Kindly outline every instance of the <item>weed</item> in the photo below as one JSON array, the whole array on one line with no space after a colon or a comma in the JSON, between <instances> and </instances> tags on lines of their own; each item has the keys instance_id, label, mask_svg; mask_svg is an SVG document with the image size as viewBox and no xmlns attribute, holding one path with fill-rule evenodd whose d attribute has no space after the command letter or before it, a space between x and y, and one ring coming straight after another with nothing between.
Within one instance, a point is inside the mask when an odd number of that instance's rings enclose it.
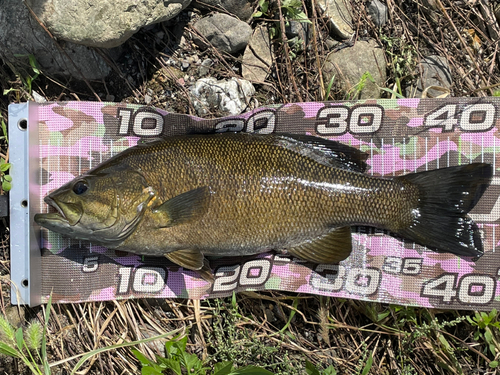
<instances>
[{"instance_id":1,"label":"weed","mask_svg":"<svg viewBox=\"0 0 500 375\"><path fill-rule=\"evenodd\" d=\"M46 335L47 327L50 315L51 303L50 298L45 311L43 326L39 321L32 321L25 330L21 327L15 329L9 321L4 317L0 315L0 353L15 358L21 359L33 374L43 375L47 375L51 373L46 351Z\"/></svg>"},{"instance_id":2,"label":"weed","mask_svg":"<svg viewBox=\"0 0 500 375\"><path fill-rule=\"evenodd\" d=\"M302 6L302 2L299 0L283 0L281 3L281 11L284 17L285 25L289 25L289 21L293 21L305 23L311 23L304 12ZM254 18L259 18L264 16L269 19L274 19L277 13L277 3L269 0L259 0L259 9L253 15ZM269 34L271 39L273 39L281 34L279 20L273 23L269 29ZM302 41L296 40L291 42L292 45L302 45Z\"/></svg>"},{"instance_id":3,"label":"weed","mask_svg":"<svg viewBox=\"0 0 500 375\"><path fill-rule=\"evenodd\" d=\"M390 91L398 97L403 97L402 86L404 81L412 77L417 63L416 57L417 53L415 48L413 45L409 44L402 38L396 38L384 35L380 35L381 41L386 45L386 53L388 56L389 65L392 71L395 83L395 89ZM388 89L384 91L389 91Z\"/></svg>"},{"instance_id":4,"label":"weed","mask_svg":"<svg viewBox=\"0 0 500 375\"><path fill-rule=\"evenodd\" d=\"M142 366L141 373L144 375L162 375L166 370L170 370L177 375L181 375L185 373L196 375L205 375L210 368L194 354L190 354L186 352L187 336L185 336L181 339L176 338L165 343L165 348L166 358L156 355L156 361L153 361L144 356L142 353L135 349L132 350L137 359L141 362ZM237 369L234 368L233 361L224 361L215 364L213 370L210 374L215 375L242 375L246 374L261 375L272 375L272 373L259 367L253 366L248 366Z\"/></svg>"},{"instance_id":5,"label":"weed","mask_svg":"<svg viewBox=\"0 0 500 375\"><path fill-rule=\"evenodd\" d=\"M351 100L358 99L366 84L368 80L372 82L372 83L376 83L369 71L366 71L362 76L357 84L349 90L349 91L346 95L346 100Z\"/></svg>"},{"instance_id":6,"label":"weed","mask_svg":"<svg viewBox=\"0 0 500 375\"><path fill-rule=\"evenodd\" d=\"M4 158L0 158L0 178L1 186L3 191L6 192L10 191L12 186L11 187L12 178L10 175L6 174L10 168L11 164L7 162Z\"/></svg>"},{"instance_id":7,"label":"weed","mask_svg":"<svg viewBox=\"0 0 500 375\"><path fill-rule=\"evenodd\" d=\"M32 72L26 72L25 75L21 74L17 74L23 85L25 92L29 98L31 98L33 81L41 74L38 64L34 55L30 54L31 55L13 55L16 57L28 57L28 61ZM14 91L20 91L14 88L10 88L3 91L3 95L6 95Z\"/></svg>"},{"instance_id":8,"label":"weed","mask_svg":"<svg viewBox=\"0 0 500 375\"><path fill-rule=\"evenodd\" d=\"M289 21L294 21L308 23L312 23L306 16L302 8L302 2L299 0L283 0L281 4L281 9L285 18L285 22L288 26ZM277 10L272 7L275 3L271 4L270 0L259 0L259 10L254 13L252 17L257 18L265 16L272 18L273 14L269 13Z\"/></svg>"},{"instance_id":9,"label":"weed","mask_svg":"<svg viewBox=\"0 0 500 375\"><path fill-rule=\"evenodd\" d=\"M333 366L331 365L323 370L320 370L310 362L306 360L306 371L307 375L337 375L337 372Z\"/></svg>"},{"instance_id":10,"label":"weed","mask_svg":"<svg viewBox=\"0 0 500 375\"><path fill-rule=\"evenodd\" d=\"M3 191L8 192L11 188L12 177L6 173L10 170L11 164L6 161L5 157L0 157L0 183ZM0 136L0 140L5 140L6 143L8 143L8 139L6 125L2 115L0 115L0 125L2 132L3 136Z\"/></svg>"},{"instance_id":11,"label":"weed","mask_svg":"<svg viewBox=\"0 0 500 375\"><path fill-rule=\"evenodd\" d=\"M306 16L302 8L302 2L299 0L282 0L281 7L284 14L286 25L291 20L299 22L312 23Z\"/></svg>"},{"instance_id":12,"label":"weed","mask_svg":"<svg viewBox=\"0 0 500 375\"><path fill-rule=\"evenodd\" d=\"M335 73L331 78L328 84L327 89L324 96L323 100L325 101L329 100L329 98L331 91L333 85L335 81Z\"/></svg>"},{"instance_id":13,"label":"weed","mask_svg":"<svg viewBox=\"0 0 500 375\"><path fill-rule=\"evenodd\" d=\"M489 353L493 356L493 360L489 362L489 368L497 368L499 364L500 350L500 322L498 321L497 310L494 309L488 313L484 312L476 312L474 317L467 316L467 321L473 326L478 327L474 334L474 339L478 342L481 338L486 344L484 351Z\"/></svg>"},{"instance_id":14,"label":"weed","mask_svg":"<svg viewBox=\"0 0 500 375\"><path fill-rule=\"evenodd\" d=\"M233 361L238 366L245 366L249 364L263 365L275 374L302 374L303 363L289 358L287 351L283 350L276 340L272 341L261 337L251 330L244 329L244 324L251 324L251 319L241 315L235 296L233 296L230 305L223 302L226 300L214 300L215 305L213 323L213 335L207 339L213 362ZM281 338L288 334L287 329L289 325L286 323L281 332L276 330L276 335ZM293 313L291 313L288 320L289 323L293 317ZM280 358L279 362L275 361L278 355ZM266 333L264 337L272 337Z\"/></svg>"}]
</instances>

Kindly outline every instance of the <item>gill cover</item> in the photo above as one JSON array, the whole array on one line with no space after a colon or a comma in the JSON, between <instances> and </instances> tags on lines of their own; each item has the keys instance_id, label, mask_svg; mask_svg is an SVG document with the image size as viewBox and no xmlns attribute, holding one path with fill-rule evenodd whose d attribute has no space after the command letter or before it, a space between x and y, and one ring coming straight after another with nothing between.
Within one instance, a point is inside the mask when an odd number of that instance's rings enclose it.
<instances>
[{"instance_id":1,"label":"gill cover","mask_svg":"<svg viewBox=\"0 0 500 375\"><path fill-rule=\"evenodd\" d=\"M35 215L35 222L46 228L72 238L91 241L97 244L109 247L115 247L132 234L144 215L146 209L155 196L154 190L148 186L144 177L139 172L121 167L105 171L96 171L82 176L66 184L46 197L45 202L50 206L55 208L57 212Z\"/></svg>"}]
</instances>

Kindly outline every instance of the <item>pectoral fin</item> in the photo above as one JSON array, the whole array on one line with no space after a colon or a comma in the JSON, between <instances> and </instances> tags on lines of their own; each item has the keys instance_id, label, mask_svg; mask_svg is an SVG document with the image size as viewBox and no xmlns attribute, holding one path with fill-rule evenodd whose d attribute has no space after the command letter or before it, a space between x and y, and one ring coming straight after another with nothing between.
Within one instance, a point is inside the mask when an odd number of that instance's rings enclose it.
<instances>
[{"instance_id":1,"label":"pectoral fin","mask_svg":"<svg viewBox=\"0 0 500 375\"><path fill-rule=\"evenodd\" d=\"M341 227L333 230L324 236L289 249L288 250L289 253L298 258L318 264L335 264L345 259L350 255L352 248L351 231L350 227Z\"/></svg>"},{"instance_id":2,"label":"pectoral fin","mask_svg":"<svg viewBox=\"0 0 500 375\"><path fill-rule=\"evenodd\" d=\"M210 195L209 188L205 186L187 192L174 197L165 202L153 210L153 213L160 227L169 227L187 222L202 216L206 212Z\"/></svg>"},{"instance_id":3,"label":"pectoral fin","mask_svg":"<svg viewBox=\"0 0 500 375\"><path fill-rule=\"evenodd\" d=\"M211 283L214 281L214 277L208 261L204 257L202 253L198 250L190 249L179 250L165 254L165 257L172 262L186 269L197 271L203 279Z\"/></svg>"}]
</instances>

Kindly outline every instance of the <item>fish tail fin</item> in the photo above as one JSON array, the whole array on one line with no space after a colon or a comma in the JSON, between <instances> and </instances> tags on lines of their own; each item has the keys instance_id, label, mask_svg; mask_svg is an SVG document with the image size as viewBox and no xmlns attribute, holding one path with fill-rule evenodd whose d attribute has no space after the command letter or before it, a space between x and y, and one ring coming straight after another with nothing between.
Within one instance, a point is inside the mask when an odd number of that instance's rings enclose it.
<instances>
[{"instance_id":1,"label":"fish tail fin","mask_svg":"<svg viewBox=\"0 0 500 375\"><path fill-rule=\"evenodd\" d=\"M483 253L483 247L480 233L476 224L467 214L477 203L490 183L494 171L490 164L482 163L474 163L468 165L452 167L418 173L397 177L398 180L409 182L419 188L419 204L414 223L407 228L397 232L398 235L430 248L455 254L461 256L480 257Z\"/></svg>"}]
</instances>

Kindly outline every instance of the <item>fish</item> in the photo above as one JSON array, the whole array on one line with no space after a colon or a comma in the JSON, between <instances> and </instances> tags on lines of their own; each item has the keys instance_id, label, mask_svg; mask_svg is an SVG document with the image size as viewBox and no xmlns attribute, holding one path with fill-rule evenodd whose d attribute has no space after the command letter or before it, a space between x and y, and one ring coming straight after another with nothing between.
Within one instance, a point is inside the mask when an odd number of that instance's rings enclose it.
<instances>
[{"instance_id":1,"label":"fish","mask_svg":"<svg viewBox=\"0 0 500 375\"><path fill-rule=\"evenodd\" d=\"M112 249L148 256L165 257L175 264L189 270L197 271L203 279L210 281L214 278L207 257L245 256L274 251L317 264L336 264L348 257L352 250L352 226L367 226L383 229L400 238L412 241L436 251L477 258L484 253L480 229L468 215L491 182L493 167L486 163L475 163L391 177L375 177L367 174L367 154L341 143L309 135L232 133L177 136L138 144L118 154L47 195L44 200L53 212L36 214L34 220L39 225L70 238L87 241Z\"/></svg>"}]
</instances>

